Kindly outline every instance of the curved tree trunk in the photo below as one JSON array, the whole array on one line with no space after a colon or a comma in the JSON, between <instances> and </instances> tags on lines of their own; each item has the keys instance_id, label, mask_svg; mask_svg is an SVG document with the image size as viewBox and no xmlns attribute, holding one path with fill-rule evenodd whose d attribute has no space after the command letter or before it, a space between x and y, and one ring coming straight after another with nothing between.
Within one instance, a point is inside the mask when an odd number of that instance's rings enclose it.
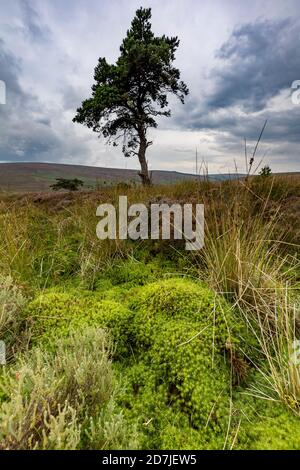
<instances>
[{"instance_id":1,"label":"curved tree trunk","mask_svg":"<svg viewBox=\"0 0 300 470\"><path fill-rule=\"evenodd\" d=\"M140 131L140 142L138 154L138 157L141 168L141 172L140 170L139 175L141 177L142 183L145 186L150 186L151 184L151 179L149 173L148 166L146 158L147 142L146 137L144 131Z\"/></svg>"}]
</instances>

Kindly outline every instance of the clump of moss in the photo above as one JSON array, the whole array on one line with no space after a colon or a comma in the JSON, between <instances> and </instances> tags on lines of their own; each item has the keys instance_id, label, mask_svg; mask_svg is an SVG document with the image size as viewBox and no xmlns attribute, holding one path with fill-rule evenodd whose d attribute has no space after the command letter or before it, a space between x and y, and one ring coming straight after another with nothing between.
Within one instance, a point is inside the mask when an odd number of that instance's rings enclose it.
<instances>
[{"instance_id":1,"label":"clump of moss","mask_svg":"<svg viewBox=\"0 0 300 470\"><path fill-rule=\"evenodd\" d=\"M236 435L234 438L235 443L234 448L248 450L298 450L300 447L300 421L298 416L290 411L281 402L267 400L246 394L240 394L236 397L233 409L233 430Z\"/></svg>"},{"instance_id":2,"label":"clump of moss","mask_svg":"<svg viewBox=\"0 0 300 470\"><path fill-rule=\"evenodd\" d=\"M299 450L300 446L300 422L299 417L293 415L286 409L280 407L277 411L276 415L273 413L266 416L258 422L246 428L246 442L248 442L247 448L251 450Z\"/></svg>"},{"instance_id":3,"label":"clump of moss","mask_svg":"<svg viewBox=\"0 0 300 470\"><path fill-rule=\"evenodd\" d=\"M47 349L55 348L57 336L69 336L71 331L77 331L90 326L108 329L114 342L114 369L120 375L123 385L118 393L117 406L124 411L124 418L130 428L138 427L138 447L145 449L190 449L255 448L296 448L298 444L298 430L291 439L288 434L297 421L288 412L280 410L264 413L264 408L257 404L241 398L234 381L234 369L237 358L243 362L242 349L253 340L245 329L244 324L227 303L203 284L182 278L173 278L139 286L132 282L113 285L110 281L95 292L79 291L60 292L53 290L45 293L31 303L26 311L27 321L31 326L34 343L47 341ZM96 443L98 437L91 431L93 435ZM275 431L281 425L280 433Z\"/></svg>"},{"instance_id":4,"label":"clump of moss","mask_svg":"<svg viewBox=\"0 0 300 470\"><path fill-rule=\"evenodd\" d=\"M121 354L127 351L130 321L129 320L132 314L128 309L119 303L112 300L102 300L90 293L85 293L76 296L72 293L51 291L41 295L29 304L24 314L26 317L26 321L31 330L32 336L32 341L34 344L41 341L47 342L50 348L56 337L68 336L69 332L75 328L79 328L89 326L96 326L106 328L111 330L116 344L118 345L118 353Z\"/></svg>"},{"instance_id":5,"label":"clump of moss","mask_svg":"<svg viewBox=\"0 0 300 470\"><path fill-rule=\"evenodd\" d=\"M166 382L170 399L189 417L191 425L198 428L204 426L209 422L209 426L219 430L222 425L223 419L228 416L229 406L230 380L230 369L223 355L217 350L213 352L214 347L211 342L207 342L208 337L202 336L199 326L185 320L173 321L163 324L154 344L149 353L149 358L158 379Z\"/></svg>"},{"instance_id":6,"label":"clump of moss","mask_svg":"<svg viewBox=\"0 0 300 470\"><path fill-rule=\"evenodd\" d=\"M230 414L231 367L227 357L227 348L234 349L238 343L242 325L235 318L230 308L204 285L185 279L169 279L147 285L137 290L129 302L129 307L134 313L132 328L133 347L135 351L135 363L127 372L128 388L124 403L126 407L141 424L140 429L146 448L167 448L170 443L168 436L176 427L180 433L180 421L187 423L187 427L196 431L198 448L213 448L220 439L224 439ZM181 435L183 449L185 444Z\"/></svg>"},{"instance_id":7,"label":"clump of moss","mask_svg":"<svg viewBox=\"0 0 300 470\"><path fill-rule=\"evenodd\" d=\"M137 341L144 346L152 344L156 336L156 331L158 324L165 320L169 321L171 319L191 322L202 330L201 334L212 346L212 340L215 347L225 347L226 342L234 342L238 340L238 332L241 328L241 323L239 323L229 307L223 300L204 285L185 279L174 278L149 284L139 290L129 303L129 307L135 312L134 320L137 337Z\"/></svg>"},{"instance_id":8,"label":"clump of moss","mask_svg":"<svg viewBox=\"0 0 300 470\"><path fill-rule=\"evenodd\" d=\"M196 336L199 332L191 322L172 320L168 323L162 322L156 339L150 349L139 356L138 364L134 364L127 372L128 389L123 403L135 419L140 422L140 430L146 448L162 448L166 443L166 427L172 423L177 422L180 430L180 422L186 422L190 428L197 431L198 444L205 448L216 439L224 435L230 414L230 369L224 358L218 352L214 359L211 354L211 345L206 345Z\"/></svg>"}]
</instances>

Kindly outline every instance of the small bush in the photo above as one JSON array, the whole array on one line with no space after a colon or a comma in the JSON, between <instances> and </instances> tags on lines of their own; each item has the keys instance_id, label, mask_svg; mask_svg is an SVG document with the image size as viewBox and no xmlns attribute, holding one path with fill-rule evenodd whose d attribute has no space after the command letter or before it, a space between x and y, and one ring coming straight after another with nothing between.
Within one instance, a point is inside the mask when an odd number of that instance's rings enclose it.
<instances>
[{"instance_id":1,"label":"small bush","mask_svg":"<svg viewBox=\"0 0 300 470\"><path fill-rule=\"evenodd\" d=\"M14 283L11 277L0 276L0 340L5 342L7 353L7 358L8 360L17 349L23 344L24 336L21 335L22 311L26 304L26 300L22 292Z\"/></svg>"},{"instance_id":2,"label":"small bush","mask_svg":"<svg viewBox=\"0 0 300 470\"><path fill-rule=\"evenodd\" d=\"M72 191L78 191L81 186L85 185L83 181L76 178L75 179L57 178L56 179L56 183L49 187L55 191L63 190Z\"/></svg>"}]
</instances>

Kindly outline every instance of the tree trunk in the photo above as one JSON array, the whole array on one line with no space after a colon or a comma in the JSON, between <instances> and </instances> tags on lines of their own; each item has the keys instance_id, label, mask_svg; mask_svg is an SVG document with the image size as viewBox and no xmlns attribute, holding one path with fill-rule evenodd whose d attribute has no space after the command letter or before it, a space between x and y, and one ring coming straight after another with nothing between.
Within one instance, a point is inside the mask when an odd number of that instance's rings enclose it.
<instances>
[{"instance_id":1,"label":"tree trunk","mask_svg":"<svg viewBox=\"0 0 300 470\"><path fill-rule=\"evenodd\" d=\"M144 131L140 131L140 142L138 154L138 157L141 168L139 175L141 177L142 183L145 186L150 186L151 184L151 180L148 169L148 165L146 159L147 142L146 137Z\"/></svg>"}]
</instances>

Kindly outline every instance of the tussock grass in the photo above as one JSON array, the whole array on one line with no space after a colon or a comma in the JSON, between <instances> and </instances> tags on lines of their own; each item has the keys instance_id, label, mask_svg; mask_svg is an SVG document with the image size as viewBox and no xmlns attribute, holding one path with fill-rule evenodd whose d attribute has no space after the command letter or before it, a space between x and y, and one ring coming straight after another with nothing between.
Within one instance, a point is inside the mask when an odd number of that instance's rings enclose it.
<instances>
[{"instance_id":1,"label":"tussock grass","mask_svg":"<svg viewBox=\"0 0 300 470\"><path fill-rule=\"evenodd\" d=\"M292 362L293 345L299 336L299 290L293 274L299 270L299 263L296 256L285 251L288 228L279 204L274 207L273 191L275 182L270 177L261 188L260 181L256 179L248 182L235 182L225 191L218 191L218 197L207 201L206 222L206 242L201 258L206 270L200 272L200 276L205 278L216 291L226 297L232 304L232 308L241 314L257 341L257 351L249 359L259 372L261 379L261 384L251 388L256 396L270 400L280 400L299 414L300 408L300 364ZM298 250L297 246L293 244L293 249ZM280 186L280 181L275 183Z\"/></svg>"},{"instance_id":2,"label":"tussock grass","mask_svg":"<svg viewBox=\"0 0 300 470\"><path fill-rule=\"evenodd\" d=\"M265 294L262 295L260 290L255 290L255 299L257 303L250 310L248 306L239 305L239 309L245 320L249 328L257 339L259 350L262 355L262 361L253 364L257 369L260 379L250 387L250 393L257 397L273 401L281 401L296 414L300 416L300 360L299 348L296 347L299 336L299 310L296 304L292 300L289 286L287 283L285 288L279 289L272 292L268 302ZM262 304L264 307L264 316L262 316Z\"/></svg>"},{"instance_id":3,"label":"tussock grass","mask_svg":"<svg viewBox=\"0 0 300 470\"><path fill-rule=\"evenodd\" d=\"M277 228L281 209L269 210L269 200L257 199L261 207L257 211L257 201L253 201L253 194L250 187L237 183L230 188L230 192L219 190L215 197L206 200L206 227L205 248L202 255L207 270L205 274L214 288L233 300L247 300L251 294L253 288L266 290L274 288L278 281L282 280L283 267L287 261L287 257L282 258L280 251L280 245L283 240L274 241L274 235Z\"/></svg>"}]
</instances>

